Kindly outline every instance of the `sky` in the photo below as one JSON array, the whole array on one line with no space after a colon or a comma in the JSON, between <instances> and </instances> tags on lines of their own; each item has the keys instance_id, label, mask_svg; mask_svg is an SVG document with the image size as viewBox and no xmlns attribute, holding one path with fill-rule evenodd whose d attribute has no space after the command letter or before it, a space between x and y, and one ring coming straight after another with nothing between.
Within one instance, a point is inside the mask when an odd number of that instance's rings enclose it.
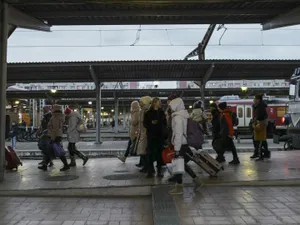
<instances>
[{"instance_id":1,"label":"sky","mask_svg":"<svg viewBox=\"0 0 300 225\"><path fill-rule=\"evenodd\" d=\"M52 32L40 32L18 29L13 34L9 39L8 46L8 62L71 61L124 60L149 60L182 59L200 43L209 25L144 25L140 26L136 25L134 26L71 26L67 27L63 26L52 27ZM300 26L296 26L266 31L261 31L261 25L243 25L225 25L227 30L222 37L224 29L214 31L212 37L206 50L206 59L300 59Z\"/></svg>"}]
</instances>

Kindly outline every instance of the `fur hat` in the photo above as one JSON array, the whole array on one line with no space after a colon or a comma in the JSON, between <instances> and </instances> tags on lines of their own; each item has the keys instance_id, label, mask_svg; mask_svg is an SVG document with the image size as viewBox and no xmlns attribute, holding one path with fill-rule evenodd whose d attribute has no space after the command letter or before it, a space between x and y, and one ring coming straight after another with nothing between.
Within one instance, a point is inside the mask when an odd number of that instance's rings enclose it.
<instances>
[{"instance_id":1,"label":"fur hat","mask_svg":"<svg viewBox=\"0 0 300 225\"><path fill-rule=\"evenodd\" d=\"M52 111L53 112L62 111L62 109L61 105L55 104L54 106L53 104Z\"/></svg>"}]
</instances>

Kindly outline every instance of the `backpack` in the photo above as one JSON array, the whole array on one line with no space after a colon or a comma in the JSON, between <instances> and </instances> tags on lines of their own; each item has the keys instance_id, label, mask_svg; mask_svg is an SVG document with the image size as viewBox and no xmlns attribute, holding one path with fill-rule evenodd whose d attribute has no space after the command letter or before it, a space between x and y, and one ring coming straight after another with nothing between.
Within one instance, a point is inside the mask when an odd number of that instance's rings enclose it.
<instances>
[{"instance_id":1,"label":"backpack","mask_svg":"<svg viewBox=\"0 0 300 225\"><path fill-rule=\"evenodd\" d=\"M232 119L232 125L234 126L238 126L239 124L239 119L237 118L237 114L234 112L231 113Z\"/></svg>"},{"instance_id":2,"label":"backpack","mask_svg":"<svg viewBox=\"0 0 300 225\"><path fill-rule=\"evenodd\" d=\"M197 122L193 121L190 117L187 121L187 136L186 134L187 144L190 146L198 150L202 148L202 144L204 143L204 131L202 125Z\"/></svg>"},{"instance_id":3,"label":"backpack","mask_svg":"<svg viewBox=\"0 0 300 225\"><path fill-rule=\"evenodd\" d=\"M87 131L87 127L85 121L82 119L81 118L77 126L77 131L81 133L82 133Z\"/></svg>"}]
</instances>

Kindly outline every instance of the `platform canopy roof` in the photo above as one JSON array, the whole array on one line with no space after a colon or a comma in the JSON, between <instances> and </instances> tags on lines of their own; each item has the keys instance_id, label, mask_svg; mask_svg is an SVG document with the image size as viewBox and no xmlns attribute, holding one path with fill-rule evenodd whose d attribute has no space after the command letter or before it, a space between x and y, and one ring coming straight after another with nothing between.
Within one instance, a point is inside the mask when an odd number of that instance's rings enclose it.
<instances>
[{"instance_id":1,"label":"platform canopy roof","mask_svg":"<svg viewBox=\"0 0 300 225\"><path fill-rule=\"evenodd\" d=\"M142 24L212 24L210 23L222 24L263 23L267 22L281 15L286 14L300 6L299 0L165 0L161 1L153 0L70 0L5 0L12 6L21 11L42 21L46 22L50 25L119 25Z\"/></svg>"},{"instance_id":2,"label":"platform canopy roof","mask_svg":"<svg viewBox=\"0 0 300 225\"><path fill-rule=\"evenodd\" d=\"M203 61L195 60L167 60L163 61L104 61L82 62L62 62L40 63L12 63L8 64L8 83L31 83L54 82L93 82L91 71L93 71L98 80L102 82L149 81L157 80L162 81L200 81L204 79L209 80L241 80L246 79L251 80L274 79L289 79L296 68L300 66L300 60L207 60Z\"/></svg>"},{"instance_id":3,"label":"platform canopy roof","mask_svg":"<svg viewBox=\"0 0 300 225\"><path fill-rule=\"evenodd\" d=\"M138 99L143 96L149 95L155 97L167 97L172 94L175 94L179 96L190 97L200 97L200 89L195 88L191 89L105 89L101 91L101 98L108 98L113 99L116 94L116 97L124 100L128 99L131 100L135 98ZM26 98L30 99L35 98L72 98L95 98L96 95L95 90L70 90L72 91L59 90L54 94L49 91L41 91L7 91L7 98L10 99ZM288 88L284 87L280 88L249 88L248 91L243 93L240 88L209 88L205 90L205 96L216 97L220 97L226 95L254 95L258 93L265 93L269 95L284 96L288 96Z\"/></svg>"}]
</instances>

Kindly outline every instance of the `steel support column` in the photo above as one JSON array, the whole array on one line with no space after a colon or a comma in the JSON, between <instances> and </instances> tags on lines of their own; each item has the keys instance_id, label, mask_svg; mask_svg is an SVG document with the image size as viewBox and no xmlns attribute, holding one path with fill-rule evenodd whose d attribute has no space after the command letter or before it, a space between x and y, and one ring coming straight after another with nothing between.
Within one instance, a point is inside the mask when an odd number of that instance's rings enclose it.
<instances>
[{"instance_id":1,"label":"steel support column","mask_svg":"<svg viewBox=\"0 0 300 225\"><path fill-rule=\"evenodd\" d=\"M116 92L115 93L115 103L114 101L115 105L115 109L114 112L115 112L114 116L115 124L115 133L117 134L119 131L118 116L119 100L118 100Z\"/></svg>"},{"instance_id":2,"label":"steel support column","mask_svg":"<svg viewBox=\"0 0 300 225\"><path fill-rule=\"evenodd\" d=\"M205 102L205 83L201 83L200 89L201 93L201 100L203 104L203 108L204 108Z\"/></svg>"},{"instance_id":3,"label":"steel support column","mask_svg":"<svg viewBox=\"0 0 300 225\"><path fill-rule=\"evenodd\" d=\"M98 83L96 86L96 144L100 144L102 143L101 140L101 83Z\"/></svg>"},{"instance_id":4,"label":"steel support column","mask_svg":"<svg viewBox=\"0 0 300 225\"><path fill-rule=\"evenodd\" d=\"M5 139L6 107L6 98L7 76L7 49L8 27L8 7L6 3L5 4L3 0L0 0L0 76L1 74L0 83L0 124L2 124L2 126L0 126L0 147L1 151L0 152L0 182L3 181L4 177L4 173L5 151L4 152L5 146Z\"/></svg>"},{"instance_id":5,"label":"steel support column","mask_svg":"<svg viewBox=\"0 0 300 225\"><path fill-rule=\"evenodd\" d=\"M124 104L123 105L123 128L125 131L126 127L126 110Z\"/></svg>"}]
</instances>

